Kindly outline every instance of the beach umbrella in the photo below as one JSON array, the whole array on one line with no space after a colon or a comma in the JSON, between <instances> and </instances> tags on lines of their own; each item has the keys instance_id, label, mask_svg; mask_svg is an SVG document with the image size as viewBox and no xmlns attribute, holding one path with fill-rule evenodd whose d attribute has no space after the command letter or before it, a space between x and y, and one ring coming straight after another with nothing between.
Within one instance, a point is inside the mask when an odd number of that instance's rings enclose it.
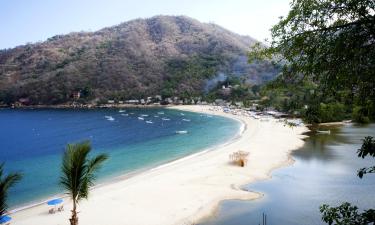
<instances>
[{"instance_id":1,"label":"beach umbrella","mask_svg":"<svg viewBox=\"0 0 375 225\"><path fill-rule=\"evenodd\" d=\"M47 202L48 205L53 205L54 206L59 204L63 202L63 200L61 199L54 199Z\"/></svg>"},{"instance_id":2,"label":"beach umbrella","mask_svg":"<svg viewBox=\"0 0 375 225\"><path fill-rule=\"evenodd\" d=\"M0 224L2 224L10 221L12 218L6 215L2 216L0 218Z\"/></svg>"}]
</instances>

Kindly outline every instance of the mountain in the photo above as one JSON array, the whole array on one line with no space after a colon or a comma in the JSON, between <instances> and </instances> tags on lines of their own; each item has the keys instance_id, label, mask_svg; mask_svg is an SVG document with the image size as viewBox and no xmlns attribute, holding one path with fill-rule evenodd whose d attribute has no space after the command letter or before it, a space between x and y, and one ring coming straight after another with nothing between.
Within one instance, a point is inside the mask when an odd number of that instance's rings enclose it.
<instances>
[{"instance_id":1,"label":"mountain","mask_svg":"<svg viewBox=\"0 0 375 225\"><path fill-rule=\"evenodd\" d=\"M105 28L95 32L76 32L65 35L56 35L43 42L20 46L10 49L0 50L0 103L11 103L26 97L31 104L56 104L68 102L72 99L72 93L80 91L82 99L89 101L96 99L118 99L141 98L148 96L160 94L165 97L172 96L186 97L203 95L213 87L212 83L228 76L239 76L248 83L259 84L276 76L278 70L268 62L259 62L251 65L247 64L246 54L251 44L255 42L253 38L236 34L217 25L209 23L202 23L194 19L183 16L157 16L147 19L137 19L111 27Z\"/></svg>"}]
</instances>

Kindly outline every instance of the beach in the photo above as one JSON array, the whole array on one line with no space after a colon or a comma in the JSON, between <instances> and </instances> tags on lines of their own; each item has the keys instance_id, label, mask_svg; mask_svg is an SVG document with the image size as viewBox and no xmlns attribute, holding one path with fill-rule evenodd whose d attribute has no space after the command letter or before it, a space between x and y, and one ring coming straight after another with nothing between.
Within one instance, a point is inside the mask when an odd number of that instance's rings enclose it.
<instances>
[{"instance_id":1,"label":"beach","mask_svg":"<svg viewBox=\"0 0 375 225\"><path fill-rule=\"evenodd\" d=\"M195 154L138 174L127 178L119 179L110 183L95 187L91 192L88 200L83 200L79 206L79 223L85 225L121 224L126 225L158 225L191 224L211 215L215 212L220 201L227 199L239 199L248 200L262 197L259 193L248 192L241 189L242 185L256 181L269 178L272 170L289 164L293 162L289 153L303 145L304 132L308 130L305 126L291 127L274 119L264 120L258 120L247 116L230 114L209 106L173 106L174 109L224 116L243 122L243 128L236 138L211 150ZM65 198L65 211L52 214L48 214L48 207L44 204L18 211L12 214L12 224L26 225L35 224L57 225L69 223L71 203ZM239 167L230 163L229 155L239 150L250 152L248 164L246 167Z\"/></svg>"}]
</instances>

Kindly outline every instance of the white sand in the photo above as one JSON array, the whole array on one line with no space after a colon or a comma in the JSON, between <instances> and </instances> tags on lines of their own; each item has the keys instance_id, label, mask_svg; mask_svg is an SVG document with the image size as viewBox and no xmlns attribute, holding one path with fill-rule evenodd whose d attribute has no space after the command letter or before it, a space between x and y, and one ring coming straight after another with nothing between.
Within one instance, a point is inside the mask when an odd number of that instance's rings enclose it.
<instances>
[{"instance_id":1,"label":"white sand","mask_svg":"<svg viewBox=\"0 0 375 225\"><path fill-rule=\"evenodd\" d=\"M289 152L303 145L303 132L307 131L307 127L297 127L291 128L273 120L269 121L261 121L242 116L237 116L215 111L210 111L208 106L179 106L174 108L184 110L221 115L240 120L247 126L241 135L230 143L219 147L217 149L185 158L139 174L135 176L98 187L93 189L88 201L84 200L79 206L79 225L167 225L171 224L186 225L210 215L214 212L221 200L228 199L253 199L261 196L256 193L252 193L241 190L240 186L254 181L268 178L271 170L292 162ZM66 199L65 205L65 211L51 215L47 213L48 205L42 205L26 209L12 214L12 225L55 225L69 224L71 203ZM229 164L229 154L239 150L250 151L248 166L243 168Z\"/></svg>"}]
</instances>

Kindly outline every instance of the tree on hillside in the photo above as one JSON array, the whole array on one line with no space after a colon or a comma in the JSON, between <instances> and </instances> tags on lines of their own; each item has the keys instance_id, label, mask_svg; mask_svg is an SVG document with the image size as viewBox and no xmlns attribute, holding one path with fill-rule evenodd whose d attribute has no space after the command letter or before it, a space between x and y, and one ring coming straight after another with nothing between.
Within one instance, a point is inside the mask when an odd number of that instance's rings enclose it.
<instances>
[{"instance_id":1,"label":"tree on hillside","mask_svg":"<svg viewBox=\"0 0 375 225\"><path fill-rule=\"evenodd\" d=\"M67 192L67 193L71 198L73 203L72 216L70 219L70 225L78 225L77 206L78 202L83 199L87 199L89 192L89 188L93 186L93 182L95 179L95 174L102 164L108 157L104 154L101 154L93 158L89 159L88 156L91 150L91 144L88 142L81 142L83 143L72 144L68 144L65 151L63 157L61 171L62 169L62 174L60 178L60 183L64 188Z\"/></svg>"},{"instance_id":2,"label":"tree on hillside","mask_svg":"<svg viewBox=\"0 0 375 225\"><path fill-rule=\"evenodd\" d=\"M371 0L292 0L290 13L271 28L272 39L266 48L259 43L253 46L249 56L249 61L271 58L275 62L283 65L283 75L285 79L301 80L307 78L319 84L322 91L332 94L336 91L345 89L350 90L353 101L358 107L362 117L369 117L374 120L375 113L375 1Z\"/></svg>"},{"instance_id":3,"label":"tree on hillside","mask_svg":"<svg viewBox=\"0 0 375 225\"><path fill-rule=\"evenodd\" d=\"M4 174L4 164L0 164L0 218L6 214L8 207L7 203L8 191L12 186L22 179L22 174L18 173L10 173L7 175Z\"/></svg>"}]
</instances>

